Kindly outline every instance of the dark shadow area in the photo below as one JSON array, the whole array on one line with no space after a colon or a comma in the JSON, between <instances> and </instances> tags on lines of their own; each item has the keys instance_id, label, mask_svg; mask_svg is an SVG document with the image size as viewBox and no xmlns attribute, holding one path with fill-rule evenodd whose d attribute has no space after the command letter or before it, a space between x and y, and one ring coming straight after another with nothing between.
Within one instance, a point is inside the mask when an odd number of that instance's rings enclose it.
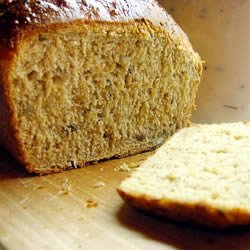
<instances>
[{"instance_id":1,"label":"dark shadow area","mask_svg":"<svg viewBox=\"0 0 250 250\"><path fill-rule=\"evenodd\" d=\"M20 178L27 177L31 177L35 175L33 175L28 173L24 168L24 167L19 164L4 148L0 147L0 181L8 179Z\"/></svg>"},{"instance_id":2,"label":"dark shadow area","mask_svg":"<svg viewBox=\"0 0 250 250\"><path fill-rule=\"evenodd\" d=\"M250 227L240 227L217 231L219 230L206 229L185 224L172 222L164 218L154 217L131 208L124 204L117 213L117 218L122 226L126 226L129 230L134 231L140 234L144 237L173 247L177 249L186 250L250 250Z\"/></svg>"},{"instance_id":3,"label":"dark shadow area","mask_svg":"<svg viewBox=\"0 0 250 250\"><path fill-rule=\"evenodd\" d=\"M4 244L0 242L0 250L7 250L7 248L3 245Z\"/></svg>"}]
</instances>

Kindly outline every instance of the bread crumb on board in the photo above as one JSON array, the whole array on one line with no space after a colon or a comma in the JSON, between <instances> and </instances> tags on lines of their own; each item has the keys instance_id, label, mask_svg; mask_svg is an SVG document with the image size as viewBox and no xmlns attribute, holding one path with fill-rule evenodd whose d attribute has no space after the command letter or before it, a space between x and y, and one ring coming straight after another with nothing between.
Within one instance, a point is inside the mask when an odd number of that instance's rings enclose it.
<instances>
[{"instance_id":1,"label":"bread crumb on board","mask_svg":"<svg viewBox=\"0 0 250 250\"><path fill-rule=\"evenodd\" d=\"M85 203L85 207L89 208L93 208L98 206L98 202L92 199L87 199Z\"/></svg>"},{"instance_id":2,"label":"bread crumb on board","mask_svg":"<svg viewBox=\"0 0 250 250\"><path fill-rule=\"evenodd\" d=\"M70 193L71 189L71 185L67 177L62 185L60 192L60 194L64 195L68 195Z\"/></svg>"},{"instance_id":3,"label":"bread crumb on board","mask_svg":"<svg viewBox=\"0 0 250 250\"><path fill-rule=\"evenodd\" d=\"M123 163L123 164L119 166L114 168L114 171L119 172L128 172L132 171L140 166L143 161L138 161L140 162L131 163L127 164L129 163Z\"/></svg>"},{"instance_id":4,"label":"bread crumb on board","mask_svg":"<svg viewBox=\"0 0 250 250\"><path fill-rule=\"evenodd\" d=\"M98 188L105 187L106 184L102 181L98 181L100 182L96 182L93 186L94 188Z\"/></svg>"},{"instance_id":5,"label":"bread crumb on board","mask_svg":"<svg viewBox=\"0 0 250 250\"><path fill-rule=\"evenodd\" d=\"M42 185L36 185L33 189L33 191L40 190L40 189L44 189L46 187Z\"/></svg>"}]
</instances>

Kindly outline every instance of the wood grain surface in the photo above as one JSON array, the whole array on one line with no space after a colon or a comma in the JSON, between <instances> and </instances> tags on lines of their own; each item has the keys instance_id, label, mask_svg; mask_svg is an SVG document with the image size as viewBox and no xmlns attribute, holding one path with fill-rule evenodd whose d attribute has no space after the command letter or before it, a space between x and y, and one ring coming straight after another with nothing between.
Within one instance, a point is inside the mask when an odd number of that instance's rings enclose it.
<instances>
[{"instance_id":1,"label":"wood grain surface","mask_svg":"<svg viewBox=\"0 0 250 250\"><path fill-rule=\"evenodd\" d=\"M149 250L153 249L207 250L250 250L250 227L233 229L225 231L214 231L197 228L184 224L180 224L143 214L132 209L125 205L116 192L116 186L130 173L119 169L123 163L137 163L153 153L148 153L123 159L106 161L95 165L58 174L39 177L29 174L10 157L4 150L0 148L0 250L7 249L94 249ZM198 108L193 118L195 122L209 122L243 120L250 120L250 104L249 100L250 88L250 0L222 0L218 1L208 0L174 0L170 1L162 0L160 1L176 19L188 34L195 48L206 62L203 80L198 97Z\"/></svg>"},{"instance_id":2,"label":"wood grain surface","mask_svg":"<svg viewBox=\"0 0 250 250\"><path fill-rule=\"evenodd\" d=\"M177 224L137 212L125 205L117 194L115 188L124 177L130 173L117 170L122 163L135 163L147 157L150 153L127 158L123 160L114 160L81 169L74 170L59 174L39 177L28 174L9 157L4 151L1 155L0 175L1 181L0 205L1 209L0 234L1 242L0 249L132 249L192 249L197 250L218 249L250 249L250 231L246 228L221 232L208 231L182 224Z\"/></svg>"}]
</instances>

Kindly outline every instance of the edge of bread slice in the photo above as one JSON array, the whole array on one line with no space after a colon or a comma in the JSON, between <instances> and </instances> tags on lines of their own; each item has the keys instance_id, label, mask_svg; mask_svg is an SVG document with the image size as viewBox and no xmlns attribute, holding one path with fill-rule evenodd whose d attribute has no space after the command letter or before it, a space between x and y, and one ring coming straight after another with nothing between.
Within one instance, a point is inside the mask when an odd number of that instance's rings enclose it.
<instances>
[{"instance_id":1,"label":"edge of bread slice","mask_svg":"<svg viewBox=\"0 0 250 250\"><path fill-rule=\"evenodd\" d=\"M199 225L216 228L225 228L238 225L250 225L250 164L248 160L250 153L250 123L246 122L240 122L238 123L232 123L195 125L191 127L182 129L174 135L137 169L130 176L121 183L117 190L120 195L128 204L153 214L161 215L174 220L184 222L189 222Z\"/></svg>"}]
</instances>

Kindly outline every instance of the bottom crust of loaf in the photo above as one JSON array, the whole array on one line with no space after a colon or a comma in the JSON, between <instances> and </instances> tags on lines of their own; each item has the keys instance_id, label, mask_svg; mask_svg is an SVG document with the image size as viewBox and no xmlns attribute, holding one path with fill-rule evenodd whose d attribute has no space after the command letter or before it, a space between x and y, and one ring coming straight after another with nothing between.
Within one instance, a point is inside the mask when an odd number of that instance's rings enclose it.
<instances>
[{"instance_id":1,"label":"bottom crust of loaf","mask_svg":"<svg viewBox=\"0 0 250 250\"><path fill-rule=\"evenodd\" d=\"M250 224L250 216L249 212L243 210L237 209L223 210L212 207L208 204L204 204L200 203L196 204L181 203L177 201L163 199L159 200L152 198L148 196L140 195L133 195L129 194L118 188L117 190L122 199L130 205L149 214L161 216L174 221L181 222L190 223L194 225L204 226L208 228L214 228L219 230L236 226L242 226Z\"/></svg>"}]
</instances>

